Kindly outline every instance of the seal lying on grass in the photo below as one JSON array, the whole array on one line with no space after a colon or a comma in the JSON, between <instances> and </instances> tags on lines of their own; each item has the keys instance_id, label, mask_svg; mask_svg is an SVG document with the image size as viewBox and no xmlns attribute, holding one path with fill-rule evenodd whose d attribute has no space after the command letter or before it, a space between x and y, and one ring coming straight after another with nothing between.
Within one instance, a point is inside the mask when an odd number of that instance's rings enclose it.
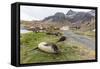
<instances>
[{"instance_id":1,"label":"seal lying on grass","mask_svg":"<svg viewBox=\"0 0 100 69\"><path fill-rule=\"evenodd\" d=\"M40 50L48 53L52 53L56 54L60 53L58 46L56 45L58 42L62 42L66 40L66 37L64 36L62 36L55 44L53 43L42 42L37 45L39 46L31 50L32 51L36 49L40 49Z\"/></svg>"},{"instance_id":2,"label":"seal lying on grass","mask_svg":"<svg viewBox=\"0 0 100 69\"><path fill-rule=\"evenodd\" d=\"M49 53L57 54L60 53L59 49L56 44L52 43L42 42L37 45L39 46L35 48L32 50L39 49L42 51Z\"/></svg>"}]
</instances>

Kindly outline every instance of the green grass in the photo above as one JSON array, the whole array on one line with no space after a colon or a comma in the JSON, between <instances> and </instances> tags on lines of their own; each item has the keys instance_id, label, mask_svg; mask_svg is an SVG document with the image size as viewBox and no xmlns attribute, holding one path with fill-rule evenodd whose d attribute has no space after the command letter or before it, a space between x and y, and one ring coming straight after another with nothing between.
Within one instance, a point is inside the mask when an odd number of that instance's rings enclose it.
<instances>
[{"instance_id":1,"label":"green grass","mask_svg":"<svg viewBox=\"0 0 100 69\"><path fill-rule=\"evenodd\" d=\"M69 39L65 42L60 43L56 44L58 45L61 52L62 53L58 54L57 55L44 52L41 51L37 49L38 50L29 51L31 50L38 46L39 43L44 41L48 42L52 42L55 43L60 37L52 35L47 35L44 33L36 33L30 32L32 33L21 34L21 39L20 37L21 42L20 49L21 50L20 53L20 61L21 59L20 63L22 64L29 63L36 63L49 62L53 62L66 61L70 61L81 60L94 59L94 55L95 55L94 51L92 51L86 48L82 45L74 41Z\"/></svg>"}]
</instances>

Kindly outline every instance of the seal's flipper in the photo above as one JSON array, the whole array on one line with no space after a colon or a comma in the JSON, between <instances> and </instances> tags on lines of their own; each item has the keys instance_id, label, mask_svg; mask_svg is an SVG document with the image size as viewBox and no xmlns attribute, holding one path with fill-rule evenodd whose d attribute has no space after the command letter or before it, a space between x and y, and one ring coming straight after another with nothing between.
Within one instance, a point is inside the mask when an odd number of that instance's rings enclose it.
<instances>
[{"instance_id":1,"label":"seal's flipper","mask_svg":"<svg viewBox=\"0 0 100 69\"><path fill-rule=\"evenodd\" d=\"M33 51L39 48L37 47L33 49L26 52L28 52Z\"/></svg>"}]
</instances>

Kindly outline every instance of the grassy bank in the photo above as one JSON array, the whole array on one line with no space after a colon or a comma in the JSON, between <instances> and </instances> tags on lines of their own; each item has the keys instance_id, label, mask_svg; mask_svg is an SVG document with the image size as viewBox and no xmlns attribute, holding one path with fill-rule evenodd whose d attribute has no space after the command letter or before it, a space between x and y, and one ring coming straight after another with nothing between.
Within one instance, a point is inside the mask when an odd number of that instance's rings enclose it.
<instances>
[{"instance_id":1,"label":"grassy bank","mask_svg":"<svg viewBox=\"0 0 100 69\"><path fill-rule=\"evenodd\" d=\"M36 63L47 62L51 62L64 61L68 61L81 60L94 59L95 55L95 52L91 50L88 49L82 45L72 40L70 40L70 38L64 43L65 42L56 44L58 45L60 50L61 50L61 53L57 55L53 54L46 53L41 51L37 49L38 50L29 51L31 50L38 46L39 43L44 41L48 42L52 42L55 43L60 37L53 35L48 35L44 33L37 33L29 32L31 33L21 34L21 39L20 37L21 43L20 47L21 51L20 54L21 64L28 63Z\"/></svg>"}]
</instances>

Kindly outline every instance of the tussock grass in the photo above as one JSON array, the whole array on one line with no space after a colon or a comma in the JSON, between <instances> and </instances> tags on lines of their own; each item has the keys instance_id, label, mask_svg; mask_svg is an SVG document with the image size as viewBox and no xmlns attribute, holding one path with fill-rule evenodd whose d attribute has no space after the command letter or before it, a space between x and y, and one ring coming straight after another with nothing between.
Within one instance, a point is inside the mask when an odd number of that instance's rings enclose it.
<instances>
[{"instance_id":1,"label":"tussock grass","mask_svg":"<svg viewBox=\"0 0 100 69\"><path fill-rule=\"evenodd\" d=\"M29 32L31 33L21 34L21 39L20 37L21 42L20 49L20 61L21 59L20 63L22 64L29 63L35 63L50 62L55 62L64 61L68 61L83 60L87 60L94 59L95 57L95 52L89 49L78 43L74 41L69 39L64 42L58 43L57 44L61 52L62 53L58 54L57 55L44 52L41 51L37 49L32 51L29 50L31 50L38 46L39 43L44 41L48 42L52 42L55 43L60 37L52 35L48 35L44 33L37 33Z\"/></svg>"}]
</instances>

